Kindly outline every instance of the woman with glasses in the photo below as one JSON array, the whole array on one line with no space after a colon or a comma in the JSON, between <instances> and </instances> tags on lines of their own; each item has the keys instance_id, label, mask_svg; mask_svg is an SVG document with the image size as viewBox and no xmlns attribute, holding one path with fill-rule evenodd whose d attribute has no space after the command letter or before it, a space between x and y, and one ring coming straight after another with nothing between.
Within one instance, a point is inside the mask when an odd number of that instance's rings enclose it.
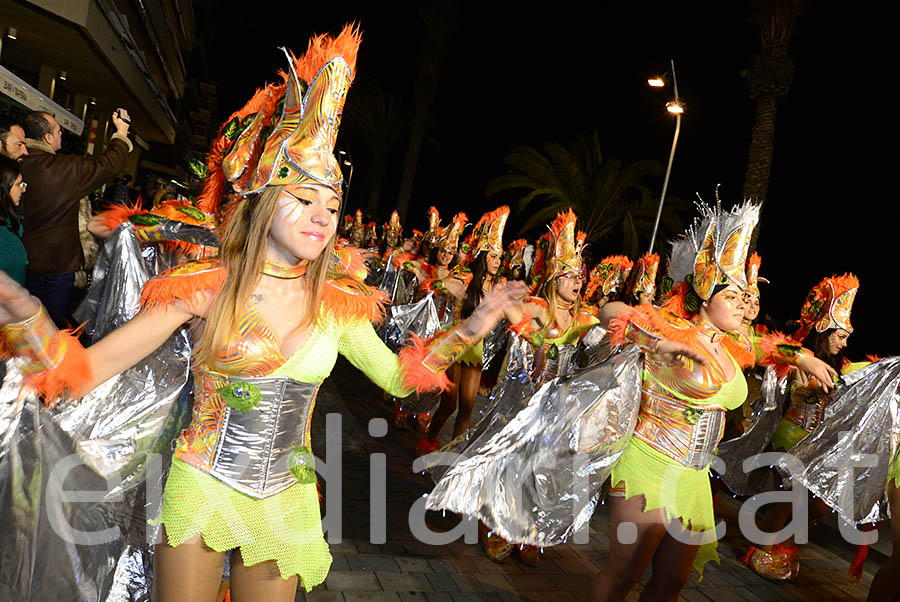
<instances>
[{"instance_id":1,"label":"woman with glasses","mask_svg":"<svg viewBox=\"0 0 900 602\"><path fill-rule=\"evenodd\" d=\"M20 164L14 160L4 156L0 156L0 269L8 274L20 285L24 286L25 274L25 267L27 263L26 252L21 240L22 230L21 205L21 198L27 187L27 183L23 181Z\"/></svg>"}]
</instances>

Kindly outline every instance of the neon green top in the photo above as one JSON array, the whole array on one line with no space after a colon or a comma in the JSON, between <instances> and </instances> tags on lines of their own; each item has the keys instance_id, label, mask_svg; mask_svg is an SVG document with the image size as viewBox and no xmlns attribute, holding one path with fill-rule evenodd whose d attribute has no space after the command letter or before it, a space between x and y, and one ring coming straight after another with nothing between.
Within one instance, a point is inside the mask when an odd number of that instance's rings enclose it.
<instances>
[{"instance_id":1,"label":"neon green top","mask_svg":"<svg viewBox=\"0 0 900 602\"><path fill-rule=\"evenodd\" d=\"M258 499L243 494L185 462L175 459L166 484L160 521L165 527L168 544L177 546L200 533L206 546L220 552L239 547L245 565L249 566L274 559L284 579L297 574L306 591L323 582L329 570L332 558L322 533L320 511L315 483L297 484L274 496ZM344 356L378 385L396 395L410 394L403 386L400 363L396 355L379 339L370 322L363 320L339 321L326 314L300 348L269 376L287 376L300 382L321 382L331 373L338 353Z\"/></svg>"}]
</instances>

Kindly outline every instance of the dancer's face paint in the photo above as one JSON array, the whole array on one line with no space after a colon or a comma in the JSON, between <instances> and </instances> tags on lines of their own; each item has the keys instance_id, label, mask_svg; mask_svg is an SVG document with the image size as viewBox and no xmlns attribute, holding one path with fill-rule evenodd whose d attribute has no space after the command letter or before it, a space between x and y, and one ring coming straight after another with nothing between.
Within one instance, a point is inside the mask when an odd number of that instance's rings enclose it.
<instances>
[{"instance_id":1,"label":"dancer's face paint","mask_svg":"<svg viewBox=\"0 0 900 602\"><path fill-rule=\"evenodd\" d=\"M302 260L312 261L319 257L336 233L340 200L332 189L318 183L303 183L284 186L276 206L276 212L269 235L270 259L290 265Z\"/></svg>"},{"instance_id":2,"label":"dancer's face paint","mask_svg":"<svg viewBox=\"0 0 900 602\"><path fill-rule=\"evenodd\" d=\"M760 310L760 300L758 296L750 293L745 293L744 298L745 305L744 320L748 322L751 322L758 317Z\"/></svg>"},{"instance_id":3,"label":"dancer's face paint","mask_svg":"<svg viewBox=\"0 0 900 602\"><path fill-rule=\"evenodd\" d=\"M701 314L718 329L727 332L737 330L742 323L745 307L742 290L734 284L730 284L725 288L715 294L701 310Z\"/></svg>"},{"instance_id":4,"label":"dancer's face paint","mask_svg":"<svg viewBox=\"0 0 900 602\"><path fill-rule=\"evenodd\" d=\"M847 342L850 335L848 331L840 328L836 328L827 336L827 351L832 356L836 355L847 346Z\"/></svg>"},{"instance_id":5,"label":"dancer's face paint","mask_svg":"<svg viewBox=\"0 0 900 602\"><path fill-rule=\"evenodd\" d=\"M501 261L501 255L496 252L492 251L487 254L486 261L487 272L491 275L495 275L499 269Z\"/></svg>"},{"instance_id":6,"label":"dancer's face paint","mask_svg":"<svg viewBox=\"0 0 900 602\"><path fill-rule=\"evenodd\" d=\"M576 300L583 284L584 280L583 276L579 273L573 272L569 272L558 277L556 280L557 293L561 299L569 303L574 303Z\"/></svg>"}]
</instances>

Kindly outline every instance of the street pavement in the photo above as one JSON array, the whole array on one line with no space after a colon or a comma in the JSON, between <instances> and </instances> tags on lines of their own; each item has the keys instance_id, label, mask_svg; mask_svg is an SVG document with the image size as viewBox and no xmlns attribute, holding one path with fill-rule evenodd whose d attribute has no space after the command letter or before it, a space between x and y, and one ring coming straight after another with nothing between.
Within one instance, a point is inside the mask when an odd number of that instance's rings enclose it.
<instances>
[{"instance_id":1,"label":"street pavement","mask_svg":"<svg viewBox=\"0 0 900 602\"><path fill-rule=\"evenodd\" d=\"M335 433L324 434L325 415L336 412L342 415L342 541L330 545L334 561L325 583L309 593L299 590L296 601L335 602L425 601L430 602L509 601L557 602L583 600L591 578L605 567L608 553L608 512L601 505L591 522L590 544L568 544L545 549L544 559L538 567L528 567L512 557L499 564L486 558L477 544L471 545L458 541L436 547L415 540L409 526L409 508L433 486L427 477L411 471L417 432L397 429L390 423L391 407L382 402L381 392L349 364L340 359L331 378L324 383L318 398L313 430L315 453L326 461L325 444ZM721 494L717 512L729 523L728 535L719 543L721 565L708 564L701 582L695 571L680 600L694 602L826 600L864 600L873 576L884 556L876 552L869 555L861 581L852 583L847 572L854 550L826 526L815 527L809 544L800 548L801 572L795 583L777 584L760 578L738 562L748 544L735 531L737 502ZM384 543L370 543L370 454L386 454L387 531ZM429 512L425 521L433 531L446 531L458 523L459 517ZM386 436L378 438L380 421L369 425L372 418L385 420L390 426ZM648 573L626 600L637 600ZM327 499L329 485L323 487Z\"/></svg>"}]
</instances>

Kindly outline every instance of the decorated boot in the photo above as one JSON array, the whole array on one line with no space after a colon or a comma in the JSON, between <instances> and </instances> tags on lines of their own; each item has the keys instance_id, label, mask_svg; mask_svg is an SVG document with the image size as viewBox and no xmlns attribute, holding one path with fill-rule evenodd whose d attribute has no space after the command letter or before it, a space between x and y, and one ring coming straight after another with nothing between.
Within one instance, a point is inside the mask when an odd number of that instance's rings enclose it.
<instances>
[{"instance_id":1,"label":"decorated boot","mask_svg":"<svg viewBox=\"0 0 900 602\"><path fill-rule=\"evenodd\" d=\"M543 553L539 547L531 545L523 544L516 546L516 551L521 562L529 566L534 567L539 566Z\"/></svg>"},{"instance_id":2,"label":"decorated boot","mask_svg":"<svg viewBox=\"0 0 900 602\"><path fill-rule=\"evenodd\" d=\"M416 457L426 455L438 450L440 446L437 440L431 441L426 436L422 436L418 441L415 448Z\"/></svg>"},{"instance_id":3,"label":"decorated boot","mask_svg":"<svg viewBox=\"0 0 900 602\"><path fill-rule=\"evenodd\" d=\"M752 546L741 560L742 563L748 566L756 573L765 578L782 582L795 579L799 573L800 564L796 559L797 545L777 544L767 551Z\"/></svg>"},{"instance_id":4,"label":"decorated boot","mask_svg":"<svg viewBox=\"0 0 900 602\"><path fill-rule=\"evenodd\" d=\"M419 413L416 417L416 429L421 433L427 433L430 426L431 418L431 411Z\"/></svg>"},{"instance_id":5,"label":"decorated boot","mask_svg":"<svg viewBox=\"0 0 900 602\"><path fill-rule=\"evenodd\" d=\"M513 550L513 545L498 535L490 531L487 526L479 521L479 541L487 557L491 560L497 562L501 562L510 556Z\"/></svg>"},{"instance_id":6,"label":"decorated boot","mask_svg":"<svg viewBox=\"0 0 900 602\"><path fill-rule=\"evenodd\" d=\"M410 411L404 408L399 400L394 402L393 422L394 426L404 430L408 429L410 415Z\"/></svg>"}]
</instances>

